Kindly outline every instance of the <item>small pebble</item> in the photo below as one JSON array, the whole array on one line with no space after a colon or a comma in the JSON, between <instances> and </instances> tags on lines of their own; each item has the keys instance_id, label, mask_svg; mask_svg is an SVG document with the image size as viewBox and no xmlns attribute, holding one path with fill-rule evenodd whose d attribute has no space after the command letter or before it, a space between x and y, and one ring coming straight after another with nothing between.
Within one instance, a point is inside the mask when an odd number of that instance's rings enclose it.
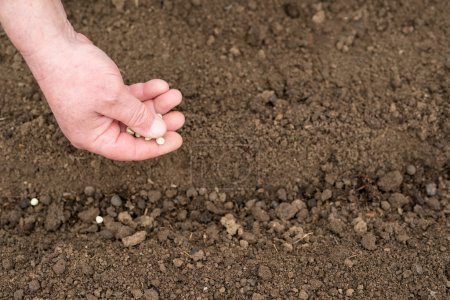
<instances>
[{"instance_id":1,"label":"small pebble","mask_svg":"<svg viewBox=\"0 0 450 300\"><path fill-rule=\"evenodd\" d=\"M183 260L179 258L175 258L174 260L173 258L173 263L175 267L180 268L183 264Z\"/></svg>"},{"instance_id":2,"label":"small pebble","mask_svg":"<svg viewBox=\"0 0 450 300\"><path fill-rule=\"evenodd\" d=\"M352 288L346 290L346 296L351 297L353 296L354 290L355 289L350 289Z\"/></svg>"},{"instance_id":3,"label":"small pebble","mask_svg":"<svg viewBox=\"0 0 450 300\"><path fill-rule=\"evenodd\" d=\"M299 294L299 299L303 300L307 300L309 298L309 294L304 290L301 290Z\"/></svg>"},{"instance_id":4,"label":"small pebble","mask_svg":"<svg viewBox=\"0 0 450 300\"><path fill-rule=\"evenodd\" d=\"M39 204L39 200L37 198L33 198L30 200L30 204L33 206L35 206Z\"/></svg>"},{"instance_id":5,"label":"small pebble","mask_svg":"<svg viewBox=\"0 0 450 300\"><path fill-rule=\"evenodd\" d=\"M428 196L435 196L437 192L437 185L434 183L430 183L426 185L426 192Z\"/></svg>"},{"instance_id":6,"label":"small pebble","mask_svg":"<svg viewBox=\"0 0 450 300\"><path fill-rule=\"evenodd\" d=\"M101 216L97 216L96 219L95 218L97 224L99 224L103 223L103 217Z\"/></svg>"},{"instance_id":7,"label":"small pebble","mask_svg":"<svg viewBox=\"0 0 450 300\"><path fill-rule=\"evenodd\" d=\"M84 194L89 197L93 197L95 194L95 188L92 186L86 186L84 190Z\"/></svg>"},{"instance_id":8,"label":"small pebble","mask_svg":"<svg viewBox=\"0 0 450 300\"><path fill-rule=\"evenodd\" d=\"M415 166L413 165L408 165L406 169L407 174L413 176L411 175L415 175L416 171L417 171Z\"/></svg>"},{"instance_id":9,"label":"small pebble","mask_svg":"<svg viewBox=\"0 0 450 300\"><path fill-rule=\"evenodd\" d=\"M156 143L159 145L163 145L165 143L165 139L162 137L160 137L156 139Z\"/></svg>"},{"instance_id":10,"label":"small pebble","mask_svg":"<svg viewBox=\"0 0 450 300\"><path fill-rule=\"evenodd\" d=\"M114 206L118 207L122 206L122 201L120 197L121 196L115 195L114 194L111 198L111 204Z\"/></svg>"}]
</instances>

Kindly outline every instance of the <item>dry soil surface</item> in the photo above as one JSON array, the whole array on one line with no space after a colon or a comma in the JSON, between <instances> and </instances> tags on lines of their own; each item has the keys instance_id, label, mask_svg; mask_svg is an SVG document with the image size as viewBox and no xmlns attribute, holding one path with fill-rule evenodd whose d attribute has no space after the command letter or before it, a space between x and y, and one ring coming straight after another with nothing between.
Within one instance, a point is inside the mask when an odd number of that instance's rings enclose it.
<instances>
[{"instance_id":1,"label":"dry soil surface","mask_svg":"<svg viewBox=\"0 0 450 300\"><path fill-rule=\"evenodd\" d=\"M117 62L127 83L162 77L185 94L180 110L186 114L187 124L181 131L186 143L179 151L158 159L134 163L114 162L73 148L62 134L24 62L2 32L0 39L0 299L447 299L450 295L450 2L445 0L362 1L228 0L63 1L75 28L88 36ZM95 222L97 215L105 219L100 225ZM40 200L36 206L29 205L32 198Z\"/></svg>"}]
</instances>

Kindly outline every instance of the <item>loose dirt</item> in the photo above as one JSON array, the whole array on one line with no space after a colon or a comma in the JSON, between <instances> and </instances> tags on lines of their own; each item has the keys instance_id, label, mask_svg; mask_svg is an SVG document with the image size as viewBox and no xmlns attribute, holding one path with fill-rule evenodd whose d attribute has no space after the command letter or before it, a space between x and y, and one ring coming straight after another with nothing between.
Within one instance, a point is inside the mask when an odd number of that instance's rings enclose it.
<instances>
[{"instance_id":1,"label":"loose dirt","mask_svg":"<svg viewBox=\"0 0 450 300\"><path fill-rule=\"evenodd\" d=\"M21 57L2 32L0 39L0 128L0 299L418 299L448 299L450 292L450 27L449 1L360 1L231 0L115 1L64 1L70 19L77 30L84 33L115 60L128 83L162 77L185 94L180 110L186 114L186 125L181 131L186 144L179 151L158 159L134 163L114 162L73 148L63 136ZM39 199L39 205L30 206L31 198ZM103 217L103 223L95 222L98 215Z\"/></svg>"}]
</instances>

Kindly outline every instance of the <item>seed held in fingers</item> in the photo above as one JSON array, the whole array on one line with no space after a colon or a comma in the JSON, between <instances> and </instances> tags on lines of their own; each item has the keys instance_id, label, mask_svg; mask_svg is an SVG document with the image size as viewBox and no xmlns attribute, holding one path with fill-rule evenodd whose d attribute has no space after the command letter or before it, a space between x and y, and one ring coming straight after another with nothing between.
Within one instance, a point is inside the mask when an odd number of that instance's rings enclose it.
<instances>
[{"instance_id":1,"label":"seed held in fingers","mask_svg":"<svg viewBox=\"0 0 450 300\"><path fill-rule=\"evenodd\" d=\"M163 145L165 143L165 139L162 137L160 137L156 139L156 143L159 145Z\"/></svg>"},{"instance_id":2,"label":"seed held in fingers","mask_svg":"<svg viewBox=\"0 0 450 300\"><path fill-rule=\"evenodd\" d=\"M162 114L157 113L156 115L160 118L162 119L163 118Z\"/></svg>"},{"instance_id":3,"label":"seed held in fingers","mask_svg":"<svg viewBox=\"0 0 450 300\"><path fill-rule=\"evenodd\" d=\"M150 141L153 139L150 137L145 137L145 141Z\"/></svg>"},{"instance_id":4,"label":"seed held in fingers","mask_svg":"<svg viewBox=\"0 0 450 300\"><path fill-rule=\"evenodd\" d=\"M135 132L135 137L138 138L142 137L141 136L140 134L136 133Z\"/></svg>"},{"instance_id":5,"label":"seed held in fingers","mask_svg":"<svg viewBox=\"0 0 450 300\"><path fill-rule=\"evenodd\" d=\"M131 128L127 127L126 132L131 135L134 135L135 133Z\"/></svg>"}]
</instances>

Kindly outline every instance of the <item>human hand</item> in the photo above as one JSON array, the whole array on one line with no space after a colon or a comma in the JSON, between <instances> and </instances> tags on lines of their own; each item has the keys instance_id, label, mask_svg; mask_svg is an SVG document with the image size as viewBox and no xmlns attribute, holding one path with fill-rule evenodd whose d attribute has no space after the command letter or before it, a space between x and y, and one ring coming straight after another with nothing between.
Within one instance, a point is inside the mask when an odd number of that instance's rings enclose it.
<instances>
[{"instance_id":1,"label":"human hand","mask_svg":"<svg viewBox=\"0 0 450 300\"><path fill-rule=\"evenodd\" d=\"M128 86L124 84L120 71L110 58L81 34L73 33L73 39L56 40L35 52L27 53L24 57L33 73L47 100L63 133L75 147L93 152L115 160L144 160L165 154L180 148L183 138L176 132L184 123L184 116L179 112L169 112L182 101L182 94L177 90L170 90L168 84L160 79ZM164 135L165 142L162 146L153 141L146 141L142 138L136 138L126 133L126 126L142 136L156 138ZM158 113L163 115L162 119L157 116Z\"/></svg>"}]
</instances>

